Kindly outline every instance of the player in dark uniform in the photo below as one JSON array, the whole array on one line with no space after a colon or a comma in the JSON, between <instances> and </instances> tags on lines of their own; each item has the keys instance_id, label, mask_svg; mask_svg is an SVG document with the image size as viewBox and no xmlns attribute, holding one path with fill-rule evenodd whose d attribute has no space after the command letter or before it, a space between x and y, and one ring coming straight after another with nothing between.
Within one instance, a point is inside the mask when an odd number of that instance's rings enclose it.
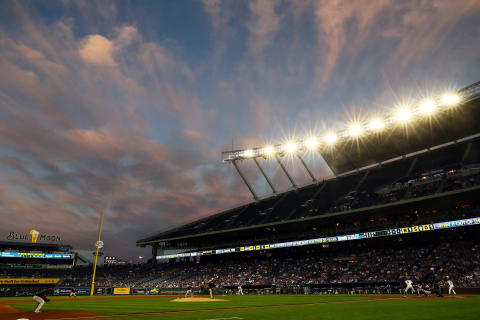
<instances>
[{"instance_id":1,"label":"player in dark uniform","mask_svg":"<svg viewBox=\"0 0 480 320\"><path fill-rule=\"evenodd\" d=\"M424 276L423 280L427 283L431 283L431 292L437 294L437 297L443 297L440 281L439 282L438 278L435 273L435 268L431 267L429 272Z\"/></svg>"},{"instance_id":2,"label":"player in dark uniform","mask_svg":"<svg viewBox=\"0 0 480 320\"><path fill-rule=\"evenodd\" d=\"M213 299L214 297L213 292L215 287L215 283L214 285L213 281L211 281L208 283L210 298Z\"/></svg>"},{"instance_id":3,"label":"player in dark uniform","mask_svg":"<svg viewBox=\"0 0 480 320\"><path fill-rule=\"evenodd\" d=\"M436 292L438 297L443 297L442 289L442 285L441 281L437 280L436 281L434 285L435 291Z\"/></svg>"},{"instance_id":4,"label":"player in dark uniform","mask_svg":"<svg viewBox=\"0 0 480 320\"><path fill-rule=\"evenodd\" d=\"M50 301L47 297L47 295L51 294L52 290L52 288L48 288L43 290L42 290L37 293L33 296L33 299L36 303L33 312L38 313L42 312L40 311L43 306L45 303Z\"/></svg>"},{"instance_id":5,"label":"player in dark uniform","mask_svg":"<svg viewBox=\"0 0 480 320\"><path fill-rule=\"evenodd\" d=\"M193 296L192 286L190 284L187 288L187 290L185 294L185 296L186 298L189 294L192 298Z\"/></svg>"}]
</instances>

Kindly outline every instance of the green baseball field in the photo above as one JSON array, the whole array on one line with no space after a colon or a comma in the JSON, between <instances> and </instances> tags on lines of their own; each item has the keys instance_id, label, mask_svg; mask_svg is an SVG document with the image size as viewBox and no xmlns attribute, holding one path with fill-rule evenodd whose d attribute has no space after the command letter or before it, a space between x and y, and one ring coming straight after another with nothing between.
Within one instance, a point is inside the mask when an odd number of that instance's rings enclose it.
<instances>
[{"instance_id":1,"label":"green baseball field","mask_svg":"<svg viewBox=\"0 0 480 320\"><path fill-rule=\"evenodd\" d=\"M357 320L376 319L422 319L475 320L480 319L480 296L448 296L443 298L429 297L403 297L398 295L264 295L247 295L243 296L218 296L213 301L206 297L197 297L185 299L172 296L113 296L68 298L62 297L52 297L51 302L45 304L40 314L31 313L34 304L31 298L0 298L0 319L5 320L27 319L36 320L112 319L145 320L149 319L168 320L196 319L207 320L256 320L260 319L271 320L289 319L293 320L328 319L353 319Z\"/></svg>"}]
</instances>

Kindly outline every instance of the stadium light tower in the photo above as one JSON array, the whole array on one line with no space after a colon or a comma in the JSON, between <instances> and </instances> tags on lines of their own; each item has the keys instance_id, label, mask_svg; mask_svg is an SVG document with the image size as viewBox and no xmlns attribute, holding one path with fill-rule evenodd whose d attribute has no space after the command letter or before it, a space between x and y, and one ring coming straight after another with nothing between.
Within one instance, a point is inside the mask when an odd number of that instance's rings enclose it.
<instances>
[{"instance_id":1,"label":"stadium light tower","mask_svg":"<svg viewBox=\"0 0 480 320\"><path fill-rule=\"evenodd\" d=\"M264 154L267 156L272 156L275 152L275 150L273 146L268 146L264 148Z\"/></svg>"},{"instance_id":2,"label":"stadium light tower","mask_svg":"<svg viewBox=\"0 0 480 320\"><path fill-rule=\"evenodd\" d=\"M420 111L422 114L429 115L435 113L436 107L433 101L431 100L425 100L420 106Z\"/></svg>"},{"instance_id":3,"label":"stadium light tower","mask_svg":"<svg viewBox=\"0 0 480 320\"><path fill-rule=\"evenodd\" d=\"M277 194L277 191L273 184L266 174L263 169L260 165L256 158L253 158L253 159L259 170L269 185L272 190L273 193L276 194Z\"/></svg>"},{"instance_id":4,"label":"stadium light tower","mask_svg":"<svg viewBox=\"0 0 480 320\"><path fill-rule=\"evenodd\" d=\"M291 183L293 188L296 188L297 186L295 182L292 177L286 169L281 160L278 154L275 154L275 157L280 167L283 171Z\"/></svg>"},{"instance_id":5,"label":"stadium light tower","mask_svg":"<svg viewBox=\"0 0 480 320\"><path fill-rule=\"evenodd\" d=\"M239 167L238 168L237 160L233 160L232 162L235 168L243 181L251 193L254 199L258 201L258 197L253 188L243 174Z\"/></svg>"},{"instance_id":6,"label":"stadium light tower","mask_svg":"<svg viewBox=\"0 0 480 320\"><path fill-rule=\"evenodd\" d=\"M254 154L253 150L249 149L250 150L246 150L245 153L245 157L250 158L251 158L255 155Z\"/></svg>"},{"instance_id":7,"label":"stadium light tower","mask_svg":"<svg viewBox=\"0 0 480 320\"><path fill-rule=\"evenodd\" d=\"M368 123L360 122L352 124L346 128L339 130L313 136L291 140L283 144L276 144L242 150L237 150L222 152L222 162L232 162L242 179L252 194L256 201L258 198L253 188L248 182L238 166L237 161L244 160L254 160L261 173L275 194L277 190L271 181L267 176L262 168L256 158L260 157L267 160L271 159L275 159L295 189L297 186L294 180L283 164L281 158L287 155L295 155L305 168L312 181L316 181L315 177L303 159L301 153L307 150L317 150L321 156L325 149L335 152L335 148L339 145L350 140L363 138L364 136L376 134L389 128L393 128L399 124L404 124L411 123L429 116L440 114L466 103L480 96L480 82L477 82L456 92L450 92L432 98L428 100L418 101L407 108L395 109L388 115L373 119Z\"/></svg>"},{"instance_id":8,"label":"stadium light tower","mask_svg":"<svg viewBox=\"0 0 480 320\"><path fill-rule=\"evenodd\" d=\"M336 134L332 132L328 134L324 137L325 142L330 146L332 146L337 142L338 138Z\"/></svg>"},{"instance_id":9,"label":"stadium light tower","mask_svg":"<svg viewBox=\"0 0 480 320\"><path fill-rule=\"evenodd\" d=\"M309 168L299 153L296 153L297 157L300 161L306 170L309 176L311 177L312 181L313 182L317 182L317 180L310 169Z\"/></svg>"},{"instance_id":10,"label":"stadium light tower","mask_svg":"<svg viewBox=\"0 0 480 320\"><path fill-rule=\"evenodd\" d=\"M460 99L459 95L451 93L447 93L442 96L442 101L445 105L450 106L455 106L459 104L460 100Z\"/></svg>"},{"instance_id":11,"label":"stadium light tower","mask_svg":"<svg viewBox=\"0 0 480 320\"><path fill-rule=\"evenodd\" d=\"M358 137L362 134L362 130L363 130L361 125L357 123L353 123L349 128L348 132L351 137Z\"/></svg>"},{"instance_id":12,"label":"stadium light tower","mask_svg":"<svg viewBox=\"0 0 480 320\"><path fill-rule=\"evenodd\" d=\"M319 145L319 142L317 138L315 137L312 137L308 138L305 144L308 148L312 150L316 149Z\"/></svg>"},{"instance_id":13,"label":"stadium light tower","mask_svg":"<svg viewBox=\"0 0 480 320\"><path fill-rule=\"evenodd\" d=\"M397 121L402 122L408 122L411 118L412 115L410 110L405 108L401 108L403 109L398 110L396 114L396 117Z\"/></svg>"},{"instance_id":14,"label":"stadium light tower","mask_svg":"<svg viewBox=\"0 0 480 320\"><path fill-rule=\"evenodd\" d=\"M288 142L288 143L284 145L283 149L287 152L289 153L293 153L297 150L297 146L295 142Z\"/></svg>"},{"instance_id":15,"label":"stadium light tower","mask_svg":"<svg viewBox=\"0 0 480 320\"><path fill-rule=\"evenodd\" d=\"M371 121L369 128L374 131L380 131L385 127L385 123L380 119L376 118Z\"/></svg>"}]
</instances>

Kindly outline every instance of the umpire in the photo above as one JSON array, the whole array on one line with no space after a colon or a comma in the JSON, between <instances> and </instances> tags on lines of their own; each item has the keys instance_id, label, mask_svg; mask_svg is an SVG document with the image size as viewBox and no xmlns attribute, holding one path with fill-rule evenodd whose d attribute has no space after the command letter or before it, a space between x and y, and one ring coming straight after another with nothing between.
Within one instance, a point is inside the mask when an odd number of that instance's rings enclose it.
<instances>
[{"instance_id":1,"label":"umpire","mask_svg":"<svg viewBox=\"0 0 480 320\"><path fill-rule=\"evenodd\" d=\"M431 267L429 271L423 278L423 282L430 283L432 288L432 293L438 294L437 295L437 297L443 297L441 285L438 277L436 276L434 267Z\"/></svg>"}]
</instances>

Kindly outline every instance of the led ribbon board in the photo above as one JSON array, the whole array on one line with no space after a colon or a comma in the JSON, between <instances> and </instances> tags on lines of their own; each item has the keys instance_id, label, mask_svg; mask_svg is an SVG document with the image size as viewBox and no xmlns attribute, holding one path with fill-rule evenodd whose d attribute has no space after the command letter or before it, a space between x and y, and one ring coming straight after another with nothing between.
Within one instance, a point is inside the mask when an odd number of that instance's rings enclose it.
<instances>
[{"instance_id":1,"label":"led ribbon board","mask_svg":"<svg viewBox=\"0 0 480 320\"><path fill-rule=\"evenodd\" d=\"M157 256L156 260L190 257L239 252L274 249L279 248L296 247L300 246L338 242L355 240L397 235L446 229L476 225L480 225L480 217L474 217L476 218L465 219L414 226L392 229L361 233L312 239L278 243L257 245L252 245L243 247L229 248L194 252Z\"/></svg>"},{"instance_id":2,"label":"led ribbon board","mask_svg":"<svg viewBox=\"0 0 480 320\"><path fill-rule=\"evenodd\" d=\"M0 258L30 258L51 259L73 259L73 254L53 253L49 254L45 253L25 252L0 251Z\"/></svg>"}]
</instances>

